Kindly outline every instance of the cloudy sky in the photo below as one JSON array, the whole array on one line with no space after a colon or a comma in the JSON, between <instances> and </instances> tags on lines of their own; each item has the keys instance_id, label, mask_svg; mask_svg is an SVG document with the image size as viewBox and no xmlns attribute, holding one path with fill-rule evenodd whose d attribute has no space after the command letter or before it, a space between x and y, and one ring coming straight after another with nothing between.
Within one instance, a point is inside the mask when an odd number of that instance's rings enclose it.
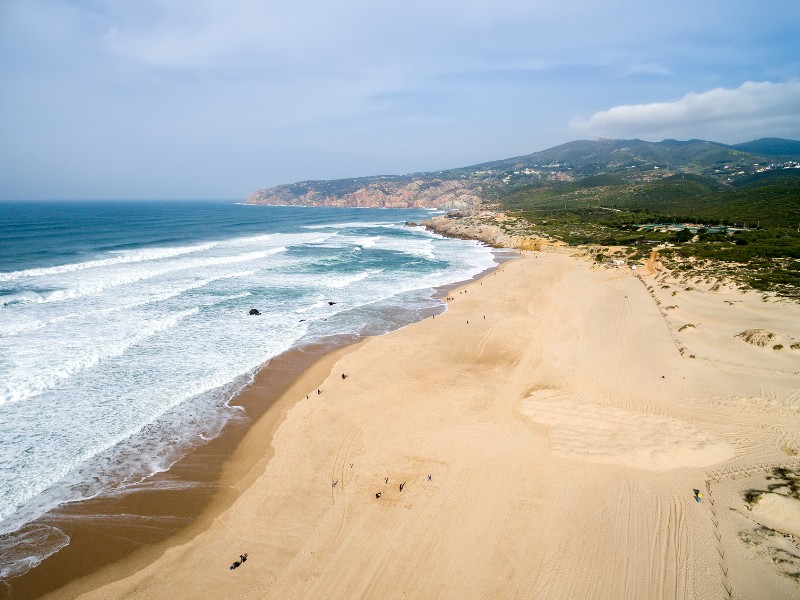
<instances>
[{"instance_id":1,"label":"cloudy sky","mask_svg":"<svg viewBox=\"0 0 800 600\"><path fill-rule=\"evenodd\" d=\"M408 0L396 3L356 0L0 0L0 198L242 198L257 188L296 181L444 169L534 152L571 140L615 137L653 140L698 138L734 143L762 137L800 138L800 8L799 1L687 0Z\"/></svg>"}]
</instances>

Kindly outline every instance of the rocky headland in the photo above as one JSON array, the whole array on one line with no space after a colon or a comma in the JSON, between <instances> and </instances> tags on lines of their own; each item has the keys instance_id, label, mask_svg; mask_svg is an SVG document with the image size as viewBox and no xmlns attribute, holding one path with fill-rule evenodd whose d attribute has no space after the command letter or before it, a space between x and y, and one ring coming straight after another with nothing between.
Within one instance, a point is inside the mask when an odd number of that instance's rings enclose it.
<instances>
[{"instance_id":1,"label":"rocky headland","mask_svg":"<svg viewBox=\"0 0 800 600\"><path fill-rule=\"evenodd\" d=\"M460 179L438 179L407 177L377 177L349 180L303 182L258 190L248 197L245 204L305 206L359 207L376 208L421 208L468 209L480 204L482 191L478 182Z\"/></svg>"},{"instance_id":2,"label":"rocky headland","mask_svg":"<svg viewBox=\"0 0 800 600\"><path fill-rule=\"evenodd\" d=\"M470 166L431 172L419 172L402 175L383 175L333 180L306 181L260 189L247 197L246 204L388 208L439 208L449 210L461 210L475 207L482 201L495 200L515 190L527 190L529 186L559 189L575 183L575 190L592 190L600 192L605 186L619 192L621 185L639 185L679 178L719 189L750 178L784 177L800 168L800 141L764 139L733 146L700 140L681 142L670 140L654 143L637 140L594 140L577 140L535 153Z\"/></svg>"},{"instance_id":3,"label":"rocky headland","mask_svg":"<svg viewBox=\"0 0 800 600\"><path fill-rule=\"evenodd\" d=\"M522 250L541 250L543 246L560 246L565 244L549 238L528 235L516 218L509 217L502 213L486 210L477 210L473 212L453 212L446 215L439 215L423 221L418 224L431 231L447 237L478 240L490 246L498 248L508 248Z\"/></svg>"}]
</instances>

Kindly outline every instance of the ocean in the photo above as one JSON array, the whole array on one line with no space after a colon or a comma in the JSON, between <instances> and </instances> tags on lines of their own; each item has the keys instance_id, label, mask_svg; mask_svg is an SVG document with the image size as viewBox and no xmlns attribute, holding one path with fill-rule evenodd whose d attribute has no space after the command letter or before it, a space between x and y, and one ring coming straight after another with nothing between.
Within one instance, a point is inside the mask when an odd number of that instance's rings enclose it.
<instances>
[{"instance_id":1,"label":"ocean","mask_svg":"<svg viewBox=\"0 0 800 600\"><path fill-rule=\"evenodd\" d=\"M99 202L0 203L0 579L18 576L70 542L67 535L55 528L19 529L57 505L122 490L166 469L192 448L218 435L227 422L247 417L228 401L249 382L260 365L290 348L339 336L380 335L445 308L433 289L471 278L497 264L492 250L473 241L447 239L403 223L427 218L432 212L419 210L247 206L230 202Z\"/></svg>"}]
</instances>

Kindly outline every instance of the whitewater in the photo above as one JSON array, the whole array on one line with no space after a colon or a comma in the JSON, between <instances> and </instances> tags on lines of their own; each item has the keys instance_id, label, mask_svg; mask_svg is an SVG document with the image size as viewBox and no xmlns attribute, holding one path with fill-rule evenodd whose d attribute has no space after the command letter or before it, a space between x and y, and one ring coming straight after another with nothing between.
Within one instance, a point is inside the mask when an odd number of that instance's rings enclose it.
<instances>
[{"instance_id":1,"label":"whitewater","mask_svg":"<svg viewBox=\"0 0 800 600\"><path fill-rule=\"evenodd\" d=\"M472 241L446 239L404 223L428 217L429 211L246 206L229 202L186 202L116 202L4 203L0 217L0 553L31 541L15 539L14 532L57 505L123 489L166 469L191 448L218 435L228 421L247 417L229 401L252 380L255 371L271 358L291 348L337 336L380 335L443 309L433 289L473 277L496 264L492 250ZM0 561L0 578L18 575L70 541L48 529L36 543L37 551L18 560ZM252 307L262 314L249 316Z\"/></svg>"}]
</instances>

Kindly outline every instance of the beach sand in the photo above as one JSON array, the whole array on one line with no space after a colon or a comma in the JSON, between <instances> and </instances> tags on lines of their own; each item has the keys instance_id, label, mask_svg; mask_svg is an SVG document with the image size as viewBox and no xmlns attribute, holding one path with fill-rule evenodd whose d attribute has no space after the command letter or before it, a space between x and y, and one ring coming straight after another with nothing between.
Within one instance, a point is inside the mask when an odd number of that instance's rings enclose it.
<instances>
[{"instance_id":1,"label":"beach sand","mask_svg":"<svg viewBox=\"0 0 800 600\"><path fill-rule=\"evenodd\" d=\"M446 313L325 356L300 376L250 430L222 471L221 499L213 501L191 533L134 555L54 592L52 598L538 598L796 598L800 590L798 579L776 565L776 555L800 569L800 551L791 537L764 534L759 514L773 533L796 518L795 501L781 491L759 510L743 502L743 489L766 484L772 468L800 462L800 351L789 347L800 339L800 307L730 290L688 289L657 270L638 277L629 270L605 269L564 253L527 253L485 277L451 292ZM785 342L782 349L755 346L734 335L752 328L768 329ZM228 568L244 552L249 559L234 571ZM703 501L696 503L692 488L702 489Z\"/></svg>"},{"instance_id":2,"label":"beach sand","mask_svg":"<svg viewBox=\"0 0 800 600\"><path fill-rule=\"evenodd\" d=\"M311 369L321 369L321 378L342 350L357 340L351 336L330 338L290 350L272 359L259 370L253 381L232 400L231 404L243 407L246 418L231 420L219 436L192 449L166 471L158 473L137 484L126 487L123 492L106 494L90 499L62 505L29 524L24 529L38 532L54 526L70 538L69 544L23 575L10 580L10 587L0 583L0 600L39 598L77 579L80 583L69 587L77 591L98 584L98 577L80 579L115 562L114 568L107 570L105 576L111 580L136 571L160 555L165 547L193 537L206 526L211 518L229 506L257 471L254 465L271 457L271 434L245 437L255 421L262 431L277 426L292 403L285 392L297 377ZM238 448L248 448L247 452L239 452L234 460L229 460ZM20 548L16 554L23 556L26 549ZM61 597L66 590L60 590L54 597Z\"/></svg>"}]
</instances>

